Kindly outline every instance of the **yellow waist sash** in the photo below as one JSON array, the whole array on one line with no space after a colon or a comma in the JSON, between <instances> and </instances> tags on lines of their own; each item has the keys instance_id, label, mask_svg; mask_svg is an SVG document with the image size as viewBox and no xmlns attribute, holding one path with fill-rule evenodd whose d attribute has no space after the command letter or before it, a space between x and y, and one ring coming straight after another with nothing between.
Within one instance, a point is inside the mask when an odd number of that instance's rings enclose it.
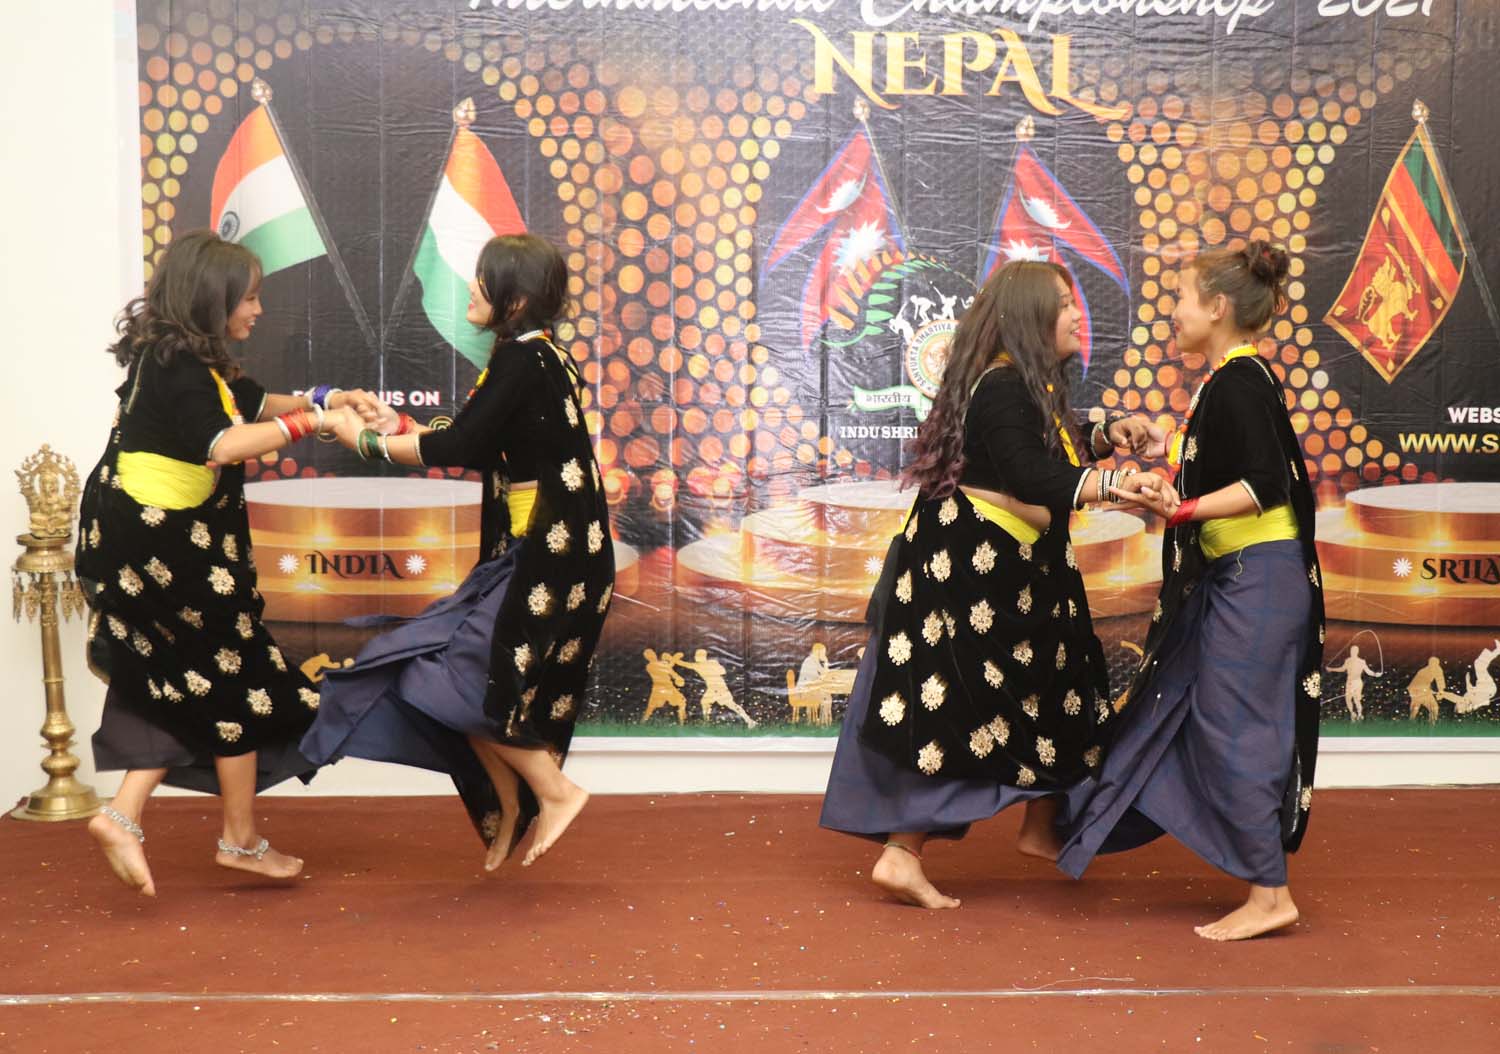
<instances>
[{"instance_id":1,"label":"yellow waist sash","mask_svg":"<svg viewBox=\"0 0 1500 1054\"><path fill-rule=\"evenodd\" d=\"M1254 544L1275 541L1298 539L1298 526L1295 514L1290 504L1282 504L1259 514L1255 512L1204 521L1200 529L1199 544L1205 556L1211 561Z\"/></svg>"},{"instance_id":2,"label":"yellow waist sash","mask_svg":"<svg viewBox=\"0 0 1500 1054\"><path fill-rule=\"evenodd\" d=\"M1006 509L973 495L968 495L970 501L983 516L998 526L1017 541L1023 544L1034 544L1041 535L1041 531L1029 524L1023 519Z\"/></svg>"},{"instance_id":3,"label":"yellow waist sash","mask_svg":"<svg viewBox=\"0 0 1500 1054\"><path fill-rule=\"evenodd\" d=\"M122 452L117 458L117 471L122 489L140 504L173 510L191 508L202 504L212 495L217 482L216 473L205 465L186 462L149 452Z\"/></svg>"},{"instance_id":4,"label":"yellow waist sash","mask_svg":"<svg viewBox=\"0 0 1500 1054\"><path fill-rule=\"evenodd\" d=\"M507 503L511 524L511 535L518 538L526 535L529 529L531 518L537 495L536 486L521 490L512 489L507 492Z\"/></svg>"}]
</instances>

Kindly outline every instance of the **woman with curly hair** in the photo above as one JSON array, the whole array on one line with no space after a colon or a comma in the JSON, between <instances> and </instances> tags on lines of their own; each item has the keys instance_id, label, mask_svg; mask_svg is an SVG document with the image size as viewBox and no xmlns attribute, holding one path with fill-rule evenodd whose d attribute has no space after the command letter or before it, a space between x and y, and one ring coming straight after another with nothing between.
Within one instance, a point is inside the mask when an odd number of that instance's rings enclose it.
<instances>
[{"instance_id":1,"label":"woman with curly hair","mask_svg":"<svg viewBox=\"0 0 1500 1054\"><path fill-rule=\"evenodd\" d=\"M1097 853L1132 849L1166 832L1218 868L1251 884L1246 903L1195 932L1216 941L1245 939L1293 924L1299 916L1287 884L1286 854L1297 849L1307 829L1317 748L1324 630L1321 578L1314 542L1315 503L1281 383L1257 351L1257 339L1286 303L1287 253L1263 241L1203 254L1182 270L1172 321L1176 352L1209 365L1168 452L1180 493L1143 491L1126 497L1165 518L1163 584L1138 673L1128 691L1114 744L1097 783L1080 790L1058 865L1078 878Z\"/></svg>"},{"instance_id":2,"label":"woman with curly hair","mask_svg":"<svg viewBox=\"0 0 1500 1054\"><path fill-rule=\"evenodd\" d=\"M261 312L261 265L254 253L205 230L178 236L161 259L144 295L125 307L111 351L127 372L106 451L84 486L76 566L91 610L89 658L109 686L100 729L92 740L98 770L127 770L115 798L88 825L114 872L129 887L154 896L140 819L147 799L161 782L222 795L223 822L216 863L282 879L297 875L303 861L272 849L256 828L252 807L257 790L313 770L295 750L317 707L318 693L284 655L263 623L243 490L244 462L349 422L377 418L381 407L371 395L320 386L305 396L271 394L241 371L230 351L231 342L247 340Z\"/></svg>"},{"instance_id":3,"label":"woman with curly hair","mask_svg":"<svg viewBox=\"0 0 1500 1054\"><path fill-rule=\"evenodd\" d=\"M1097 768L1111 718L1106 669L1069 535L1069 513L1087 502L1110 501L1112 486L1129 491L1161 480L1083 466L1081 456L1105 457L1118 447L1148 454L1164 437L1141 418L1120 418L1088 427L1075 420L1068 404L1064 362L1079 351L1081 316L1066 269L1046 262L1019 261L1006 264L984 284L956 330L939 392L916 438L904 480L919 490L904 531L894 541L871 605L874 627L845 716L822 812L822 826L885 842L872 874L874 882L903 901L930 908L958 907L926 878L919 855L928 838L961 838L969 825L1020 801L1027 804L1017 849L1029 855L1054 859L1059 795Z\"/></svg>"}]
</instances>

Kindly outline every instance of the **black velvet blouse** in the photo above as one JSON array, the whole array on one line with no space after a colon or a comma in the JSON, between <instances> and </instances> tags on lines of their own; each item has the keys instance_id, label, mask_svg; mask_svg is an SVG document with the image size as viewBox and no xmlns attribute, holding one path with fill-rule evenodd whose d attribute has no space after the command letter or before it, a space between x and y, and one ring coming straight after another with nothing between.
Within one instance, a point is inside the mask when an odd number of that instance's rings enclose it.
<instances>
[{"instance_id":1,"label":"black velvet blouse","mask_svg":"<svg viewBox=\"0 0 1500 1054\"><path fill-rule=\"evenodd\" d=\"M1015 368L995 368L982 377L971 399L965 426L965 465L959 483L1001 492L1025 503L1043 506L1051 510L1068 510L1075 506L1086 468L1072 465L1051 453L1044 438L1055 428L1054 422L1044 422L1042 410L1036 405ZM1075 447L1085 461L1090 455L1087 442L1075 439ZM1076 434L1087 436L1087 424L1075 422Z\"/></svg>"},{"instance_id":2,"label":"black velvet blouse","mask_svg":"<svg viewBox=\"0 0 1500 1054\"><path fill-rule=\"evenodd\" d=\"M188 354L177 354L167 366L148 353L137 362L116 392L128 412L121 415L120 450L127 452L146 452L200 465L209 460L210 447L218 436L233 423L226 413L210 367ZM246 375L227 382L245 423L255 423L263 409L267 390Z\"/></svg>"},{"instance_id":3,"label":"black velvet blouse","mask_svg":"<svg viewBox=\"0 0 1500 1054\"><path fill-rule=\"evenodd\" d=\"M1249 492L1261 513L1289 502L1296 462L1277 440L1288 414L1278 398L1280 385L1268 384L1266 374L1252 363L1237 366L1236 359L1215 373L1212 384L1212 412L1197 413L1183 445L1184 477L1192 482L1192 493L1183 492L1183 498L1207 494L1238 482ZM1199 403L1208 403L1206 389Z\"/></svg>"},{"instance_id":4,"label":"black velvet blouse","mask_svg":"<svg viewBox=\"0 0 1500 1054\"><path fill-rule=\"evenodd\" d=\"M500 466L503 453L506 476L512 484L538 480L539 465L548 460L541 439L549 432L543 421L543 407L549 405L535 397L546 383L546 375L535 353L525 343L507 342L499 346L490 359L483 382L462 407L449 428L422 434L419 439L421 460L429 466L459 466L486 473Z\"/></svg>"}]
</instances>

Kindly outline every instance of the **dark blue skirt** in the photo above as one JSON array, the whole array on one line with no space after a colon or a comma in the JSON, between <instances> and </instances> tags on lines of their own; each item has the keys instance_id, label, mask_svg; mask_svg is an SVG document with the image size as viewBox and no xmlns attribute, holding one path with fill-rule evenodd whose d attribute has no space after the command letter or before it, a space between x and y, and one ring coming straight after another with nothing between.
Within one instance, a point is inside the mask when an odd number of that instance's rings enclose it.
<instances>
[{"instance_id":1,"label":"dark blue skirt","mask_svg":"<svg viewBox=\"0 0 1500 1054\"><path fill-rule=\"evenodd\" d=\"M858 734L864 723L875 679L879 641L872 638L861 662L842 723L820 819L821 827L883 842L892 833L924 832L932 838L962 839L971 823L992 817L1012 804L1046 796L1053 791L1018 788L983 779L930 776L900 765L862 743Z\"/></svg>"},{"instance_id":2,"label":"dark blue skirt","mask_svg":"<svg viewBox=\"0 0 1500 1054\"><path fill-rule=\"evenodd\" d=\"M325 674L317 719L301 742L301 751L313 764L324 765L348 756L407 765L450 775L478 832L487 843L492 839L500 806L491 781L467 740L469 735L500 742L503 730L484 713L492 636L520 546L513 546L505 556L477 565L451 596L437 602L412 619L368 620L365 624L392 623L395 627L366 644L353 666Z\"/></svg>"},{"instance_id":3,"label":"dark blue skirt","mask_svg":"<svg viewBox=\"0 0 1500 1054\"><path fill-rule=\"evenodd\" d=\"M100 726L91 739L96 771L167 769L164 781L169 786L216 795L221 793L213 754L190 746L156 721L148 705L140 705L112 687L107 691ZM299 753L295 739L263 742L256 751L256 793L293 778L309 783L317 769Z\"/></svg>"},{"instance_id":4,"label":"dark blue skirt","mask_svg":"<svg viewBox=\"0 0 1500 1054\"><path fill-rule=\"evenodd\" d=\"M1279 815L1294 756L1297 681L1313 596L1299 541L1260 543L1214 561L1180 610L1161 649L1158 670L1148 687L1127 704L1097 780L1088 780L1070 795L1068 825L1058 867L1079 878L1096 854L1128 850L1168 833L1219 870L1257 885L1285 886L1287 873Z\"/></svg>"}]
</instances>

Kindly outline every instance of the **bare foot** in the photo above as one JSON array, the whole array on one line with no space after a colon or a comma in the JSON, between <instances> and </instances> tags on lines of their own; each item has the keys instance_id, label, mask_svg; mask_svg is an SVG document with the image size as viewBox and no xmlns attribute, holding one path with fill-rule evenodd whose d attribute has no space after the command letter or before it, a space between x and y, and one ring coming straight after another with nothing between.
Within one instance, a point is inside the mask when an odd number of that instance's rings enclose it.
<instances>
[{"instance_id":1,"label":"bare foot","mask_svg":"<svg viewBox=\"0 0 1500 1054\"><path fill-rule=\"evenodd\" d=\"M495 790L500 807L500 816L494 837L487 850L484 866L486 871L495 871L509 858L519 839L517 831L520 816L519 775L498 753L488 741L471 737L470 742Z\"/></svg>"},{"instance_id":2,"label":"bare foot","mask_svg":"<svg viewBox=\"0 0 1500 1054\"><path fill-rule=\"evenodd\" d=\"M871 878L878 886L907 904L930 909L951 909L960 907L960 900L944 895L934 887L926 877L919 858L909 851L893 846L887 846L873 868Z\"/></svg>"},{"instance_id":3,"label":"bare foot","mask_svg":"<svg viewBox=\"0 0 1500 1054\"><path fill-rule=\"evenodd\" d=\"M510 856L515 847L516 841L515 834L519 817L518 809L502 807L499 824L494 838L487 850L483 868L490 873L498 870Z\"/></svg>"},{"instance_id":4,"label":"bare foot","mask_svg":"<svg viewBox=\"0 0 1500 1054\"><path fill-rule=\"evenodd\" d=\"M274 849L269 848L259 859L253 855L242 855L221 850L216 854L215 863L227 868L241 870L277 879L289 879L299 874L303 867L303 860L280 852ZM256 843L252 840L251 847Z\"/></svg>"},{"instance_id":5,"label":"bare foot","mask_svg":"<svg viewBox=\"0 0 1500 1054\"><path fill-rule=\"evenodd\" d=\"M565 786L559 797L539 800L539 812L535 822L535 835L522 863L522 867L529 867L550 849L566 830L589 800L589 793L563 776L559 776Z\"/></svg>"},{"instance_id":6,"label":"bare foot","mask_svg":"<svg viewBox=\"0 0 1500 1054\"><path fill-rule=\"evenodd\" d=\"M1252 887L1251 893L1245 904L1213 923L1195 928L1195 933L1205 939L1217 941L1232 941L1248 939L1291 925L1299 919L1299 913L1286 888L1272 889L1265 887Z\"/></svg>"},{"instance_id":7,"label":"bare foot","mask_svg":"<svg viewBox=\"0 0 1500 1054\"><path fill-rule=\"evenodd\" d=\"M495 871L508 859L515 848L518 840L517 831L520 816L519 779L514 771L505 765L504 772L509 774L508 780L495 779L496 773L491 773L500 802L500 820L495 837L488 848L484 866L486 871Z\"/></svg>"},{"instance_id":8,"label":"bare foot","mask_svg":"<svg viewBox=\"0 0 1500 1054\"><path fill-rule=\"evenodd\" d=\"M1026 804L1022 825L1017 838L1016 849L1021 854L1046 860L1055 863L1061 851L1062 843L1055 825L1060 803L1054 798L1044 798L1031 801Z\"/></svg>"},{"instance_id":9,"label":"bare foot","mask_svg":"<svg viewBox=\"0 0 1500 1054\"><path fill-rule=\"evenodd\" d=\"M128 887L148 896L155 896L155 888L145 855L143 845L136 837L105 816L101 814L91 818L87 826L90 834L98 843L115 875Z\"/></svg>"},{"instance_id":10,"label":"bare foot","mask_svg":"<svg viewBox=\"0 0 1500 1054\"><path fill-rule=\"evenodd\" d=\"M1019 834L1016 845L1017 851L1023 855L1039 858L1051 862L1056 862L1061 850L1061 841L1051 828L1041 832L1028 832L1024 830Z\"/></svg>"}]
</instances>

